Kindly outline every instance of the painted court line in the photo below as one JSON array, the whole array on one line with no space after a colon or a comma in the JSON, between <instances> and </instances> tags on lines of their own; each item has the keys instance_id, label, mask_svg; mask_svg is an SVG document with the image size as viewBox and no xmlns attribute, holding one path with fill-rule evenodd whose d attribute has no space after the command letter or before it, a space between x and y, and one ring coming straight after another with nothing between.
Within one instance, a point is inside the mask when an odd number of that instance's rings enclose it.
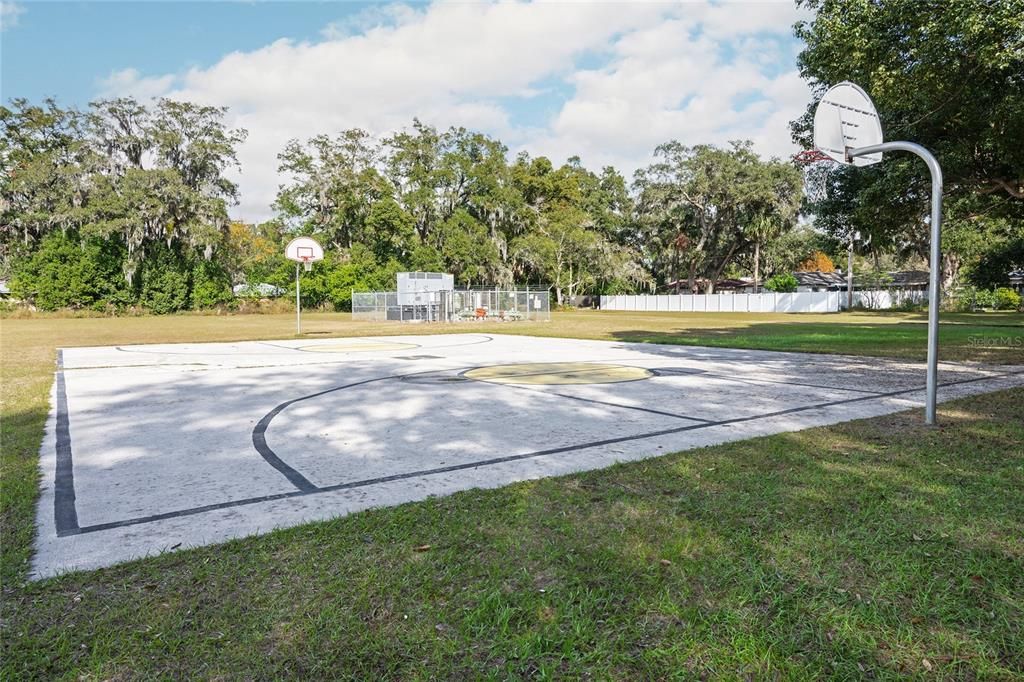
<instances>
[{"instance_id":1,"label":"painted court line","mask_svg":"<svg viewBox=\"0 0 1024 682\"><path fill-rule=\"evenodd\" d=\"M57 373L56 383L57 399L56 432L56 466L54 487L55 491L55 505L54 509L55 525L59 536L62 530L67 531L78 528L78 522L73 472L73 463L65 377L62 368ZM63 368L63 351L57 350L58 367Z\"/></svg>"},{"instance_id":2,"label":"painted court line","mask_svg":"<svg viewBox=\"0 0 1024 682\"><path fill-rule=\"evenodd\" d=\"M848 404L894 397L922 391L922 387L879 393L791 408L755 415L687 425L639 434L618 437L465 463L318 487L280 459L266 443L265 432L273 418L293 404L334 392L371 383L439 372L435 370L375 378L331 388L282 403L266 414L253 430L253 444L266 461L297 487L295 491L253 497L105 523L82 526L78 525L72 469L72 456L66 390L63 374L62 352L58 350L57 395L57 472L54 503L57 537L64 537L137 525L224 509L322 493L359 488L385 483L446 473L564 453L720 426L724 426ZM1003 372L943 383L943 387L966 384L1024 374L1024 372ZM631 406L614 405L627 409Z\"/></svg>"}]
</instances>

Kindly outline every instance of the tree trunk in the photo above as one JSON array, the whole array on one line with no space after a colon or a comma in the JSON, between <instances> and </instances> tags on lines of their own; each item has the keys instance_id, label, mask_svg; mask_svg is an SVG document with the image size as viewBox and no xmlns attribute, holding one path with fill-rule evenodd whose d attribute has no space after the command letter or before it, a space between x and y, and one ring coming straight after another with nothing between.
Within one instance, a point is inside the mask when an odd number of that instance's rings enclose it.
<instances>
[{"instance_id":1,"label":"tree trunk","mask_svg":"<svg viewBox=\"0 0 1024 682\"><path fill-rule=\"evenodd\" d=\"M721 278L723 272L731 260L738 246L738 242L734 242L727 253L713 273L709 281L708 293L713 293L715 284L719 278Z\"/></svg>"},{"instance_id":2,"label":"tree trunk","mask_svg":"<svg viewBox=\"0 0 1024 682\"><path fill-rule=\"evenodd\" d=\"M680 260L678 252L679 251L673 250L673 258L671 271L674 279L674 293L678 295L680 286Z\"/></svg>"},{"instance_id":3,"label":"tree trunk","mask_svg":"<svg viewBox=\"0 0 1024 682\"><path fill-rule=\"evenodd\" d=\"M754 264L754 294L758 293L759 289L759 270L760 248L760 241L755 241Z\"/></svg>"},{"instance_id":4,"label":"tree trunk","mask_svg":"<svg viewBox=\"0 0 1024 682\"><path fill-rule=\"evenodd\" d=\"M942 268L940 275L941 284L943 291L948 290L952 287L958 276L961 265L961 258L957 254L947 251L942 255L940 267Z\"/></svg>"}]
</instances>

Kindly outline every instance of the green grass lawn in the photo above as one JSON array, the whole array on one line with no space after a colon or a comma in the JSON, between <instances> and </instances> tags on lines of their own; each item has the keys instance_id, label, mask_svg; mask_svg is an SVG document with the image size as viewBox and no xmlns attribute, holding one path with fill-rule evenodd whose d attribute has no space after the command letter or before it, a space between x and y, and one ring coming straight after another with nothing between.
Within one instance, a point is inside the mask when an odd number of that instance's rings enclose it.
<instances>
[{"instance_id":1,"label":"green grass lawn","mask_svg":"<svg viewBox=\"0 0 1024 682\"><path fill-rule=\"evenodd\" d=\"M1024 679L1024 389L979 396L940 406L941 429L924 428L919 411L695 450L599 471L415 503L36 583L24 582L33 535L38 459L57 346L291 337L290 315L102 319L3 319L0 352L3 369L0 474L1 679L304 678L415 678L535 677L633 679L704 676L729 678L922 677ZM923 358L925 329L920 315L741 316L587 312L556 314L553 322L435 327L353 323L343 315L308 315L307 330L343 335L484 331ZM942 359L1024 363L1024 327L1020 314L943 316Z\"/></svg>"}]
</instances>

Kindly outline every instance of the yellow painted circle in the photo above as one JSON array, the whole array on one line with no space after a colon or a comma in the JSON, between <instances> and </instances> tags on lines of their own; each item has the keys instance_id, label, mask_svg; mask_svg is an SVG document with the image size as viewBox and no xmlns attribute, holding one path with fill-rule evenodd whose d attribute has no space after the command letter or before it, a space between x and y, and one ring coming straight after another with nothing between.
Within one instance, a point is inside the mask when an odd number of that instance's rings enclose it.
<instances>
[{"instance_id":1,"label":"yellow painted circle","mask_svg":"<svg viewBox=\"0 0 1024 682\"><path fill-rule=\"evenodd\" d=\"M365 341L350 341L346 342L312 345L300 347L299 349L304 351L330 353L339 353L383 351L405 350L419 347L415 344L391 342Z\"/></svg>"},{"instance_id":2,"label":"yellow painted circle","mask_svg":"<svg viewBox=\"0 0 1024 682\"><path fill-rule=\"evenodd\" d=\"M646 379L653 376L653 372L643 368L609 364L600 364L570 362L566 363L539 363L491 366L479 368L467 371L464 376L473 380L506 384L553 385L618 383Z\"/></svg>"}]
</instances>

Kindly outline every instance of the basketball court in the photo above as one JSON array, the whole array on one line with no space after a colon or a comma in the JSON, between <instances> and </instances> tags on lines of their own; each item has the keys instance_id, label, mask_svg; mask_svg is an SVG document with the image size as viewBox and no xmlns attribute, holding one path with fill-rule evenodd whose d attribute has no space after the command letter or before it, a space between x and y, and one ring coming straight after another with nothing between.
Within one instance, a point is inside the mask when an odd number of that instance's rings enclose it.
<instances>
[{"instance_id":1,"label":"basketball court","mask_svg":"<svg viewBox=\"0 0 1024 682\"><path fill-rule=\"evenodd\" d=\"M597 468L696 447L921 407L924 400L925 365L880 359L499 335L438 335L78 348L61 350L41 462L43 476L34 572L39 578L68 570L98 567L178 548L213 543L301 523L463 490ZM942 364L939 369L939 400L1024 385L1020 367Z\"/></svg>"}]
</instances>

